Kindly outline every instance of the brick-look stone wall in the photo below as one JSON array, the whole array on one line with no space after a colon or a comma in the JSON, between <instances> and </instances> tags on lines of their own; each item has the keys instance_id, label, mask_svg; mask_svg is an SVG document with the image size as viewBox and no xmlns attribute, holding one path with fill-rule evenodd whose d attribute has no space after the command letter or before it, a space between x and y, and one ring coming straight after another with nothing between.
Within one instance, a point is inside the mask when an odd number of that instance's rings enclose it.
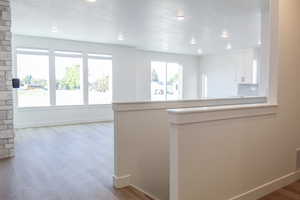
<instances>
[{"instance_id":1,"label":"brick-look stone wall","mask_svg":"<svg viewBox=\"0 0 300 200\"><path fill-rule=\"evenodd\" d=\"M11 41L11 34L10 29L11 25L10 0L0 0L0 159L14 156L14 140L13 117L13 107L12 86L11 82L12 76L12 64Z\"/></svg>"}]
</instances>

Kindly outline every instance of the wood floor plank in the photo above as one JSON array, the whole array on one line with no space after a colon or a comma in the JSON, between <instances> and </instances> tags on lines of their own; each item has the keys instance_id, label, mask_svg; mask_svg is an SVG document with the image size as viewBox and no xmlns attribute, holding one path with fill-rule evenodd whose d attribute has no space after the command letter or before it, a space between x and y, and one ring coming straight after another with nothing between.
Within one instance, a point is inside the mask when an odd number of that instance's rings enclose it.
<instances>
[{"instance_id":1,"label":"wood floor plank","mask_svg":"<svg viewBox=\"0 0 300 200\"><path fill-rule=\"evenodd\" d=\"M114 152L113 151L113 123L104 123L102 124L92 124L26 129L21 129L16 132L16 156L12 159L0 161L0 200L150 200L129 188L118 190L114 189L112 181Z\"/></svg>"},{"instance_id":2,"label":"wood floor plank","mask_svg":"<svg viewBox=\"0 0 300 200\"><path fill-rule=\"evenodd\" d=\"M300 200L300 193L299 195L300 186L299 181L298 181L294 183L281 189L274 192L260 199L261 200Z\"/></svg>"}]
</instances>

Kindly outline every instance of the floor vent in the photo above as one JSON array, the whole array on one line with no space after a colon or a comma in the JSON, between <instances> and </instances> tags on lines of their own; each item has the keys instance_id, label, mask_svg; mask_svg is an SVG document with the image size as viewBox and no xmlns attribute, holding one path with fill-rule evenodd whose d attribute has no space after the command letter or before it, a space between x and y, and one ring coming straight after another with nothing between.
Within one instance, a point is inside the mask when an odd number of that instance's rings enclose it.
<instances>
[{"instance_id":1,"label":"floor vent","mask_svg":"<svg viewBox=\"0 0 300 200\"><path fill-rule=\"evenodd\" d=\"M296 152L296 169L299 170L300 170L300 149L297 149Z\"/></svg>"}]
</instances>

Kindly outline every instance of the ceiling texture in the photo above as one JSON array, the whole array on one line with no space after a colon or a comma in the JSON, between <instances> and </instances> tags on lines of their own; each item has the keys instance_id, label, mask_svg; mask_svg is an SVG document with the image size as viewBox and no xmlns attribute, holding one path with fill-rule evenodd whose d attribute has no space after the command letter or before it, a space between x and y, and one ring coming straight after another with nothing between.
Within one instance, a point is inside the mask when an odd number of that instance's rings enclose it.
<instances>
[{"instance_id":1,"label":"ceiling texture","mask_svg":"<svg viewBox=\"0 0 300 200\"><path fill-rule=\"evenodd\" d=\"M196 55L200 48L204 54L208 54L220 51L224 51L229 43L235 49L251 48L256 46L260 43L261 31L261 17L267 6L267 0L98 0L92 3L85 0L12 0L12 31L14 34L75 40L110 44L114 44L132 46L140 49L154 51ZM222 38L221 34L224 30L228 32L229 38ZM178 20L176 15L184 15L184 20ZM123 37L123 40L117 40Z\"/></svg>"}]
</instances>

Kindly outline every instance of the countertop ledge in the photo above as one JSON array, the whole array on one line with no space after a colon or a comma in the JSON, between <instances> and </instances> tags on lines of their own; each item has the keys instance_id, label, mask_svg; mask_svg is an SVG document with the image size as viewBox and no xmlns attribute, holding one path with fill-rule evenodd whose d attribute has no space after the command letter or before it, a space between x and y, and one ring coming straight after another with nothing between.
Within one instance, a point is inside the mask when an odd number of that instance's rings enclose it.
<instances>
[{"instance_id":1,"label":"countertop ledge","mask_svg":"<svg viewBox=\"0 0 300 200\"><path fill-rule=\"evenodd\" d=\"M223 106L201 107L194 108L176 109L168 109L169 121L171 124L180 125L206 122L213 121L225 120L242 118L253 117L272 115L276 115L278 104L251 104L247 105L237 105Z\"/></svg>"},{"instance_id":2,"label":"countertop ledge","mask_svg":"<svg viewBox=\"0 0 300 200\"><path fill-rule=\"evenodd\" d=\"M214 112L219 111L238 110L252 109L267 108L274 108L278 107L278 104L250 104L246 105L242 104L240 105L235 105L217 106L199 107L191 108L173 109L169 109L167 110L169 114L182 114L197 113Z\"/></svg>"}]
</instances>

